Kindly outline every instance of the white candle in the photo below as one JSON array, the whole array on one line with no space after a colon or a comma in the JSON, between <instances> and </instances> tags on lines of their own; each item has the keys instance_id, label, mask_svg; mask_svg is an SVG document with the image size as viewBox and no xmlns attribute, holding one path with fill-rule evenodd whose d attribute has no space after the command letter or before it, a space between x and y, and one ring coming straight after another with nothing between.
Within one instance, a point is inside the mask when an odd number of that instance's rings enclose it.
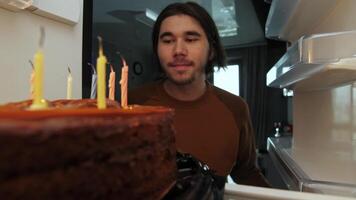
<instances>
[{"instance_id":1,"label":"white candle","mask_svg":"<svg viewBox=\"0 0 356 200\"><path fill-rule=\"evenodd\" d=\"M87 64L90 65L92 68L93 73L92 76L91 85L91 89L90 98L92 99L96 99L97 93L97 75L94 65L93 65L90 63Z\"/></svg>"},{"instance_id":2,"label":"white candle","mask_svg":"<svg viewBox=\"0 0 356 200\"><path fill-rule=\"evenodd\" d=\"M108 88L109 86L109 99L111 100L115 100L115 76L116 76L112 66L110 63L110 67L111 71L110 74Z\"/></svg>"},{"instance_id":3,"label":"white candle","mask_svg":"<svg viewBox=\"0 0 356 200\"><path fill-rule=\"evenodd\" d=\"M67 77L67 99L72 99L72 91L73 79L72 77L70 68L68 66L68 71L69 73Z\"/></svg>"}]
</instances>

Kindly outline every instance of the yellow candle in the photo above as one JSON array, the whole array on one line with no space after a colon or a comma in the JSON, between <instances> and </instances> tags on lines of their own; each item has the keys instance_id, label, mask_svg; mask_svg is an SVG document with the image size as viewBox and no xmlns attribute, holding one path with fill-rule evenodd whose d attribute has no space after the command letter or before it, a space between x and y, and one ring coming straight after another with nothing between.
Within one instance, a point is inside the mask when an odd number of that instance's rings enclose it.
<instances>
[{"instance_id":1,"label":"yellow candle","mask_svg":"<svg viewBox=\"0 0 356 200\"><path fill-rule=\"evenodd\" d=\"M122 108L128 108L127 98L127 94L128 78L128 67L125 60L123 58L123 62L124 66L122 68L120 84L121 84L121 104Z\"/></svg>"},{"instance_id":2,"label":"yellow candle","mask_svg":"<svg viewBox=\"0 0 356 200\"><path fill-rule=\"evenodd\" d=\"M67 77L67 99L72 99L72 86L73 82L72 84L73 81L70 68L68 66L68 71L69 73Z\"/></svg>"},{"instance_id":3,"label":"yellow candle","mask_svg":"<svg viewBox=\"0 0 356 200\"><path fill-rule=\"evenodd\" d=\"M108 84L109 90L109 99L111 100L115 100L115 77L116 77L115 73L111 64L110 65L110 69L111 69L109 81L109 86Z\"/></svg>"},{"instance_id":4,"label":"yellow candle","mask_svg":"<svg viewBox=\"0 0 356 200\"><path fill-rule=\"evenodd\" d=\"M32 104L29 109L42 109L47 108L47 103L43 98L43 83L44 63L44 56L42 50L45 38L45 32L44 27L40 27L40 31L39 50L35 53L34 58L34 69L35 73L34 78L34 96Z\"/></svg>"},{"instance_id":5,"label":"yellow candle","mask_svg":"<svg viewBox=\"0 0 356 200\"><path fill-rule=\"evenodd\" d=\"M97 107L100 109L105 109L106 107L106 86L105 82L106 76L106 67L107 60L104 54L103 53L102 42L100 37L98 37L99 41L99 56L97 59Z\"/></svg>"},{"instance_id":6,"label":"yellow candle","mask_svg":"<svg viewBox=\"0 0 356 200\"><path fill-rule=\"evenodd\" d=\"M47 103L46 102L43 98L43 84L44 62L44 56L41 50L38 50L35 55L34 58L34 65L35 71L34 80L35 78L34 85L34 96L32 104L30 108L33 109L42 109L47 107Z\"/></svg>"}]
</instances>

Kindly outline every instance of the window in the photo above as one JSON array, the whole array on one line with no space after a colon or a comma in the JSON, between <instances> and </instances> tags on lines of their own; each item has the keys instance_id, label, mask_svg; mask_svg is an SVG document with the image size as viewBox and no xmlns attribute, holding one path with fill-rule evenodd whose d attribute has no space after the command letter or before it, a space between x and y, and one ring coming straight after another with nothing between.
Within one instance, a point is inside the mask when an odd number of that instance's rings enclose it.
<instances>
[{"instance_id":1,"label":"window","mask_svg":"<svg viewBox=\"0 0 356 200\"><path fill-rule=\"evenodd\" d=\"M226 69L220 69L219 71L217 67L214 67L214 78L213 76L214 81L213 81L215 86L225 90L236 95L239 95L239 65L228 65Z\"/></svg>"}]
</instances>

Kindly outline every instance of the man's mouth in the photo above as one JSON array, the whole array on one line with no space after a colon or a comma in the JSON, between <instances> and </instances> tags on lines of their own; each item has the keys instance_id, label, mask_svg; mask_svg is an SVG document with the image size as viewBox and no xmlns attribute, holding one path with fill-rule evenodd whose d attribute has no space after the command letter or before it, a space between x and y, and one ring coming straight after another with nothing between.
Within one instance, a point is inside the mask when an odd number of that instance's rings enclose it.
<instances>
[{"instance_id":1,"label":"man's mouth","mask_svg":"<svg viewBox=\"0 0 356 200\"><path fill-rule=\"evenodd\" d=\"M193 62L189 61L186 61L182 62L174 62L168 63L168 66L174 68L178 70L184 70L193 66Z\"/></svg>"}]
</instances>

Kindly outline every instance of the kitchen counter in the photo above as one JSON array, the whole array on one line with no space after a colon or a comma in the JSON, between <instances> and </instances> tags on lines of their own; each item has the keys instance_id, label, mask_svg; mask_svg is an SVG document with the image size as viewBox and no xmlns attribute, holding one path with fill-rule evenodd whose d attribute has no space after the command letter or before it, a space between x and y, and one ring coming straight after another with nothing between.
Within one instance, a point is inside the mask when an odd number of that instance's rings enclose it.
<instances>
[{"instance_id":1,"label":"kitchen counter","mask_svg":"<svg viewBox=\"0 0 356 200\"><path fill-rule=\"evenodd\" d=\"M281 175L283 180L290 190L303 191L328 194L356 197L356 162L352 155L344 152L340 152L330 149L294 148L293 145L292 137L288 136L287 137L271 138L273 137L268 138L267 147L268 151L275 166Z\"/></svg>"}]
</instances>

